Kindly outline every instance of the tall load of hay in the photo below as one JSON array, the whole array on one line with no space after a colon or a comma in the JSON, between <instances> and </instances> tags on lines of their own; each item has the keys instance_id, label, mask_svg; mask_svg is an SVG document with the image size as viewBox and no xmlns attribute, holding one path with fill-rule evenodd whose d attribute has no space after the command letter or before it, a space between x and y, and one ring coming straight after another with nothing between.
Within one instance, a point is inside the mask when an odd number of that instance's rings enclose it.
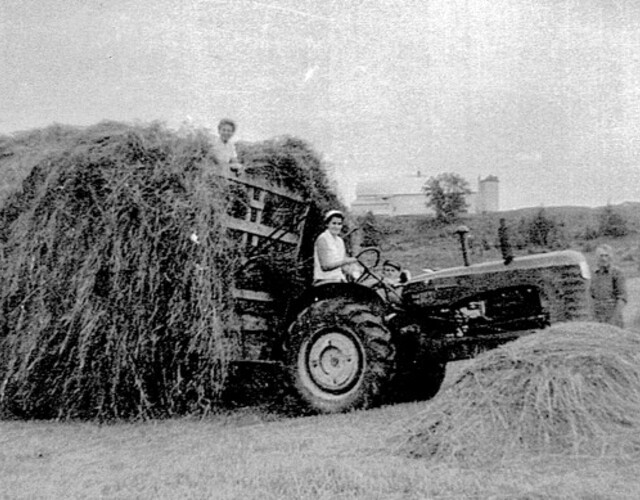
<instances>
[{"instance_id":1,"label":"tall load of hay","mask_svg":"<svg viewBox=\"0 0 640 500\"><path fill-rule=\"evenodd\" d=\"M160 125L140 126L105 123L84 129L62 127L1 139L0 162L20 156L23 168L30 169L21 189L9 195L0 209L0 248L2 255L0 282L0 413L28 418L135 418L207 411L215 407L226 382L228 363L237 354L238 334L232 311L230 291L242 252L227 235L223 222L234 195L225 180L214 175L208 136L200 131L173 132ZM315 194L326 179L318 163L287 162L287 175L304 179L302 187L317 212L336 199ZM286 149L276 149L283 158L291 158ZM192 233L198 234L199 246L190 239Z\"/></svg>"},{"instance_id":2,"label":"tall load of hay","mask_svg":"<svg viewBox=\"0 0 640 500\"><path fill-rule=\"evenodd\" d=\"M640 334L608 325L591 323L566 323L554 326L543 332L522 338L476 358L453 385L430 403L421 415L393 439L399 451L410 456L439 460L455 460L483 464L515 457L522 454L548 454L635 457L640 453Z\"/></svg>"}]
</instances>

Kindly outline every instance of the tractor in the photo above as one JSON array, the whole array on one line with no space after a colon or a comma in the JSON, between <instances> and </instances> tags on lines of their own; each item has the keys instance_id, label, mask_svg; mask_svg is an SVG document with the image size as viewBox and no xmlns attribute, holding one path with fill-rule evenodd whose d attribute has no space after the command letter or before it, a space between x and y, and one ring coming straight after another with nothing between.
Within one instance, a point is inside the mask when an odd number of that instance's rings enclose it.
<instances>
[{"instance_id":1,"label":"tractor","mask_svg":"<svg viewBox=\"0 0 640 500\"><path fill-rule=\"evenodd\" d=\"M240 280L247 287L235 289L236 311L241 323L243 344L238 364L275 366L299 405L314 413L333 413L390 403L430 399L440 390L448 362L473 357L478 353L559 322L585 320L590 318L589 285L590 273L585 257L579 252L568 250L508 258L499 261L469 264L466 250L466 227L457 231L462 245L463 266L421 273L404 282L399 301L386 302L376 290L386 286L378 271L380 252L377 248L366 248L357 254L362 273L356 281L310 286L283 304L276 295L260 289L265 277ZM256 255L264 245L288 245L299 248L306 210L303 200L284 190L254 180L233 179L247 187L251 206L244 221L230 221L229 227L239 233L248 255ZM278 227L266 226L267 212L277 212L278 198L287 200L287 212L291 217L289 224ZM245 272L256 259L248 258Z\"/></svg>"}]
</instances>

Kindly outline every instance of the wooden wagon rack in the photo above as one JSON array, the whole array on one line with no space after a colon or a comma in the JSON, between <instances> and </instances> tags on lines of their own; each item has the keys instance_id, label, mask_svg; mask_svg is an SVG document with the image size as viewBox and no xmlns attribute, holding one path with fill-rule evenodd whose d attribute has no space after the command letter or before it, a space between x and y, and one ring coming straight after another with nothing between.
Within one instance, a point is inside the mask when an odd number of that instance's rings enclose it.
<instances>
[{"instance_id":1,"label":"wooden wagon rack","mask_svg":"<svg viewBox=\"0 0 640 500\"><path fill-rule=\"evenodd\" d=\"M232 190L242 195L239 204L227 216L224 223L228 232L232 233L239 242L244 254L243 265L248 265L252 259L265 255L270 249L293 254L298 258L301 250L302 236L304 225L309 209L309 203L301 196L282 186L258 177L241 174L225 177ZM234 288L232 292L235 302L235 308L242 332L241 358L236 362L267 362L271 354L272 346L280 327L274 299L267 291L244 288Z\"/></svg>"}]
</instances>

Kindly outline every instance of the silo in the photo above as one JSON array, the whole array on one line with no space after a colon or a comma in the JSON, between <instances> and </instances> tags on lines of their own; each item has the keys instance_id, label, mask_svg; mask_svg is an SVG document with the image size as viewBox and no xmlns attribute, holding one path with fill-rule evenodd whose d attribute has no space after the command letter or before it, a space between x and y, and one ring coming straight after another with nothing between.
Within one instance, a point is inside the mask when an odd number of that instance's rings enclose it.
<instances>
[{"instance_id":1,"label":"silo","mask_svg":"<svg viewBox=\"0 0 640 500\"><path fill-rule=\"evenodd\" d=\"M484 179L479 180L477 212L480 213L495 212L499 211L499 180L497 176L493 175L490 175Z\"/></svg>"}]
</instances>

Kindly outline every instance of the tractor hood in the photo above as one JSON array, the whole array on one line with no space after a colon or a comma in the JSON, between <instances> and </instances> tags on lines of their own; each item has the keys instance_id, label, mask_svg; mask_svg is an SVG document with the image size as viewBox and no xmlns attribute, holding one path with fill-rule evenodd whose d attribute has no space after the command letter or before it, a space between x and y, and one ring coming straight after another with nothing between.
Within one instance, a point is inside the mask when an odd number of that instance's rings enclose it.
<instances>
[{"instance_id":1,"label":"tractor hood","mask_svg":"<svg viewBox=\"0 0 640 500\"><path fill-rule=\"evenodd\" d=\"M533 286L542 287L546 283L552 282L572 268L571 274L580 277L586 281L590 279L590 272L585 257L577 251L566 250L518 257L506 266L503 261L495 261L451 268L421 274L414 277L404 286L403 295L407 304L415 304L440 306L458 301L485 291L520 286Z\"/></svg>"},{"instance_id":2,"label":"tractor hood","mask_svg":"<svg viewBox=\"0 0 640 500\"><path fill-rule=\"evenodd\" d=\"M432 281L436 281L441 278L465 276L477 274L482 275L489 273L510 272L517 269L521 270L563 266L578 265L582 270L584 279L590 279L590 272L585 257L579 252L571 250L565 250L519 257L516 257L509 265L505 265L503 261L494 261L450 268L432 272L428 272L415 276L409 281L407 285L414 283L428 283Z\"/></svg>"}]
</instances>

